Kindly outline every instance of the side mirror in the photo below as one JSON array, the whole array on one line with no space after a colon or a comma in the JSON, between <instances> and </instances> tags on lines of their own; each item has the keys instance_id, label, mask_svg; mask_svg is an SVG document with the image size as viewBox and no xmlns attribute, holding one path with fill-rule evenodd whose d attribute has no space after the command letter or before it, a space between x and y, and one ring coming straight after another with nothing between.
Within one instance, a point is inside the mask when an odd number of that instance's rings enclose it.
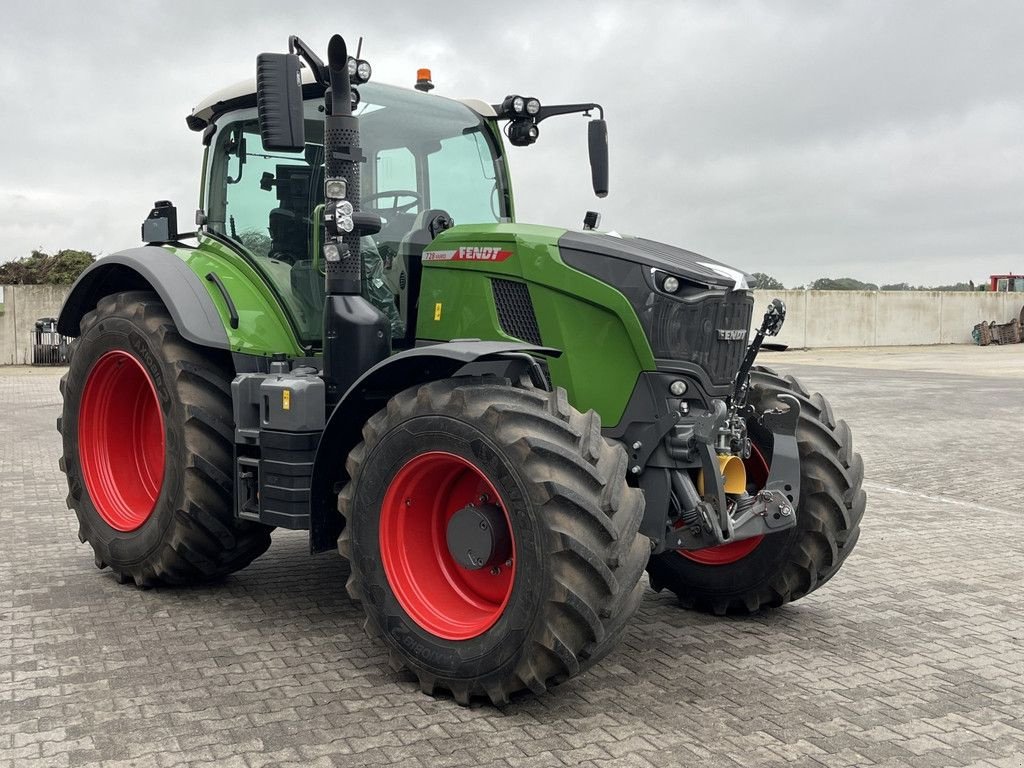
<instances>
[{"instance_id":1,"label":"side mirror","mask_svg":"<svg viewBox=\"0 0 1024 768\"><path fill-rule=\"evenodd\" d=\"M601 119L594 119L588 122L588 134L589 154L592 176L593 189L596 196L602 198L608 195L608 168L609 162L607 128L605 120Z\"/></svg>"},{"instance_id":2,"label":"side mirror","mask_svg":"<svg viewBox=\"0 0 1024 768\"><path fill-rule=\"evenodd\" d=\"M256 79L258 120L263 145L266 150L293 152L303 151L305 147L302 88L299 56L294 54L261 53L257 57L257 70Z\"/></svg>"}]
</instances>

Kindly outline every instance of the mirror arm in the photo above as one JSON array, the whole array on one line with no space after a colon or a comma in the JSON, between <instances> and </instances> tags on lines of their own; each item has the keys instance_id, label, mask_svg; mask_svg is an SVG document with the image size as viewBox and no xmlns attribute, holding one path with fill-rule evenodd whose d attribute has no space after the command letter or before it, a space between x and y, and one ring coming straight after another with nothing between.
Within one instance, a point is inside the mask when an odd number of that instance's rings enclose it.
<instances>
[{"instance_id":1,"label":"mirror arm","mask_svg":"<svg viewBox=\"0 0 1024 768\"><path fill-rule=\"evenodd\" d=\"M600 119L604 120L604 111L601 105L594 103L581 104L542 106L535 119L537 123L549 117L577 113L588 113L594 109L598 110Z\"/></svg>"},{"instance_id":2,"label":"mirror arm","mask_svg":"<svg viewBox=\"0 0 1024 768\"><path fill-rule=\"evenodd\" d=\"M514 115L502 111L502 104L491 105L497 114L495 119L501 119L516 120L524 117L532 118L536 124L549 117L577 113L582 113L586 114L595 109L599 111L600 119L604 119L603 107L596 103L583 103L578 104L542 106L537 114L533 116Z\"/></svg>"},{"instance_id":3,"label":"mirror arm","mask_svg":"<svg viewBox=\"0 0 1024 768\"><path fill-rule=\"evenodd\" d=\"M330 85L328 70L320 58L296 35L291 35L288 39L289 52L300 56L307 64L310 68L316 81L320 84L326 87Z\"/></svg>"}]
</instances>

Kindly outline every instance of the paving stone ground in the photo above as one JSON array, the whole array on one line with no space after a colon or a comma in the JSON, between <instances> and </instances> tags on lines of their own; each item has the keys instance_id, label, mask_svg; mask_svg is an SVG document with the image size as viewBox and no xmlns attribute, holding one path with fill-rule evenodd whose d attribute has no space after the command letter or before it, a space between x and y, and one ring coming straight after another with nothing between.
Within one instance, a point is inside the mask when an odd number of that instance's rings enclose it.
<instances>
[{"instance_id":1,"label":"paving stone ground","mask_svg":"<svg viewBox=\"0 0 1024 768\"><path fill-rule=\"evenodd\" d=\"M391 673L381 647L364 636L360 611L345 595L346 563L334 553L308 557L304 534L279 532L269 553L219 586L143 591L117 585L109 572L96 571L89 548L79 544L57 464L60 443L54 427L60 404L55 372L0 373L0 766L40 765L173 766L565 766L1021 766L1024 762L1024 507L1024 378L986 375L982 348L971 375L798 365L789 369L830 397L851 426L867 467L869 505L857 551L828 586L794 605L747 619L712 618L680 610L666 593L649 592L622 645L598 667L539 698L526 698L501 711L485 706L467 709L422 695L408 677Z\"/></svg>"}]
</instances>

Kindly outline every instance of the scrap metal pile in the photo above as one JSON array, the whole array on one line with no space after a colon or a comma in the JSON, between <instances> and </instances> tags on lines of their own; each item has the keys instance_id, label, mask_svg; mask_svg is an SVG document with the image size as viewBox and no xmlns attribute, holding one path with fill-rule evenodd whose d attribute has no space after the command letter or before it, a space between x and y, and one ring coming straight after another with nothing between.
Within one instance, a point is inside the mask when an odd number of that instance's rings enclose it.
<instances>
[{"instance_id":1,"label":"scrap metal pile","mask_svg":"<svg viewBox=\"0 0 1024 768\"><path fill-rule=\"evenodd\" d=\"M986 346L992 344L1014 344L1024 342L1024 307L1022 307L1019 318L1014 318L1006 323L1000 324L993 321L988 323L984 322L975 325L972 331L972 337L975 343L981 346Z\"/></svg>"}]
</instances>

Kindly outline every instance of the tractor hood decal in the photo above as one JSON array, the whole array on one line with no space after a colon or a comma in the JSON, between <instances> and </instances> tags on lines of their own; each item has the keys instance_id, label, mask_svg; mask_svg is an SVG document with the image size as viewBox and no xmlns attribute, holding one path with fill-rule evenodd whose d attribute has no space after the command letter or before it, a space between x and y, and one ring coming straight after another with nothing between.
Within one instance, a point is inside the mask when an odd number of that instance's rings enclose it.
<instances>
[{"instance_id":1,"label":"tractor hood decal","mask_svg":"<svg viewBox=\"0 0 1024 768\"><path fill-rule=\"evenodd\" d=\"M424 251L422 261L474 261L503 262L512 256L512 252L496 246L462 246L453 250Z\"/></svg>"}]
</instances>

